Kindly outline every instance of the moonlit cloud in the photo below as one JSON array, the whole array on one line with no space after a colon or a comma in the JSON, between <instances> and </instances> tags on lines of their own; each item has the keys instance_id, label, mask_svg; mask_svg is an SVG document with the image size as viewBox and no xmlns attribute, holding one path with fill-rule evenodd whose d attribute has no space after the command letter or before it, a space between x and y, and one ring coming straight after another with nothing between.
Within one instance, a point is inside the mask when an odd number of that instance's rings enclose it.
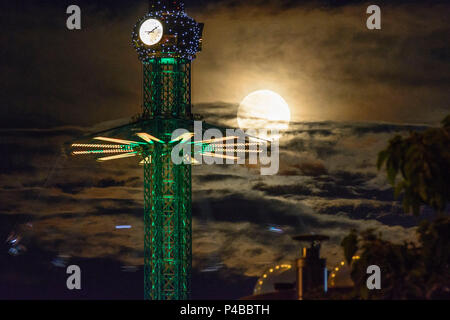
<instances>
[{"instance_id":1,"label":"moonlit cloud","mask_svg":"<svg viewBox=\"0 0 450 320\"><path fill-rule=\"evenodd\" d=\"M365 4L358 2L310 1L298 3L294 1L207 1L193 1L187 12L205 24L204 47L193 67L193 111L207 122L237 128L236 117L240 101L253 90L270 89L284 97L291 108L292 123L280 142L280 170L278 175L262 177L258 168L247 166L194 166L193 171L193 275L203 274L202 270L213 270L208 279L238 279L239 294L250 293L255 280L269 265L298 258L300 245L290 239L300 233L328 234L331 238L321 250L330 267L342 259L341 239L353 228L360 230L375 228L391 241L415 240L416 220L403 212L383 174L375 168L377 154L394 134L406 134L411 130L423 130L441 120L449 111L449 84L447 4L424 5L419 2L397 1L383 4L383 30L376 33L365 29ZM12 232L20 233L28 250L0 273L1 280L34 285L55 256L61 254L100 265L105 271L143 264L143 183L142 170L135 158L99 164L88 157L76 159L67 155L67 144L83 135L122 125L141 110L141 66L130 44L130 33L134 24L146 9L143 3L100 4L83 2L83 29L79 33L65 30L64 4L38 6L32 3L25 11L10 3L1 5L0 19L7 25L9 32L0 36L7 45L2 48L0 66L6 75L0 80L4 92L0 106L0 236L5 238ZM27 277L14 272L22 257L41 265L36 273L24 262ZM130 229L116 229L117 225L128 225Z\"/></svg>"},{"instance_id":2,"label":"moonlit cloud","mask_svg":"<svg viewBox=\"0 0 450 320\"><path fill-rule=\"evenodd\" d=\"M402 1L390 2L382 5L382 31L370 31L365 27L366 5L358 1L350 1L337 5L326 5L322 2L266 2L208 2L199 7L196 1L187 6L188 13L205 23L204 48L193 65L193 102L197 104L218 102L235 116L239 102L252 91L269 88L284 97L291 108L293 121L374 121L438 123L449 110L448 102L449 66L447 62L449 49L448 42L449 27L446 15L449 6L440 1L433 5ZM8 94L0 104L1 124L8 127L51 126L64 124L91 125L103 121L132 116L140 112L142 101L140 64L130 44L130 32L138 17L142 16L146 9L144 4L117 4L120 9L95 3L83 3L83 27L81 32L71 32L64 28L64 3L55 7L30 5L30 10L21 10L8 7L0 11L0 16L8 27L8 45L3 50L0 66L9 76L2 79L2 86ZM25 19L29 24L16 24ZM38 13L41 19L33 18ZM25 54L16 54L17 49Z\"/></svg>"},{"instance_id":3,"label":"moonlit cloud","mask_svg":"<svg viewBox=\"0 0 450 320\"><path fill-rule=\"evenodd\" d=\"M282 161L279 175L262 177L257 169L241 166L194 166L193 171L193 263L197 271L219 264L223 265L220 271L252 277L258 276L270 264L295 259L300 247L290 239L294 234L311 232L330 235L332 240L325 244L323 252L330 266L342 259L341 240L352 228L360 229L375 228L389 239L398 241L415 239L414 231L415 219L403 214L400 206L393 198L391 189L383 175L375 170L376 155L393 133L406 133L410 126L379 124L318 122L314 123L296 123L289 129L297 134L287 135L281 142ZM0 214L23 216L25 220L33 223L33 229L27 232L35 237L40 245L47 250L85 258L113 258L125 265L143 265L142 170L133 159L99 165L88 157L79 159L59 155L60 146L79 135L83 129L69 131L59 128L46 131L47 138L43 139L38 135L28 135L19 130L4 131L2 135L21 142L21 149L9 152L2 161L17 164L2 174L2 186L0 196L4 204ZM28 154L27 167L13 161L20 154ZM274 224L283 231L278 235L269 230ZM117 230L116 225L130 225L131 229ZM35 152L38 141L43 152Z\"/></svg>"}]
</instances>

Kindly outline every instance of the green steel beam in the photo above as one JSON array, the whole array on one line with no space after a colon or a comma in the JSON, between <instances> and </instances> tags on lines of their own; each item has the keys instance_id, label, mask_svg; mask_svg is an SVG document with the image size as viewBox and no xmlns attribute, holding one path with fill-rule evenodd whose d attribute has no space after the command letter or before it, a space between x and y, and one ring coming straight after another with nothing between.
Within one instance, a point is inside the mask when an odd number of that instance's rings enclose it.
<instances>
[{"instance_id":1,"label":"green steel beam","mask_svg":"<svg viewBox=\"0 0 450 320\"><path fill-rule=\"evenodd\" d=\"M174 165L171 159L173 145L169 143L173 131L183 127L183 120L192 119L190 85L191 76L190 69L190 61L182 59L162 58L149 60L144 63L144 120L150 120L144 131L164 140L165 144L154 144L144 157L146 159L150 156L151 161L145 160L144 165L144 293L145 299L160 300L184 300L189 298L190 292L190 281L192 253L191 206L191 165Z\"/></svg>"}]
</instances>

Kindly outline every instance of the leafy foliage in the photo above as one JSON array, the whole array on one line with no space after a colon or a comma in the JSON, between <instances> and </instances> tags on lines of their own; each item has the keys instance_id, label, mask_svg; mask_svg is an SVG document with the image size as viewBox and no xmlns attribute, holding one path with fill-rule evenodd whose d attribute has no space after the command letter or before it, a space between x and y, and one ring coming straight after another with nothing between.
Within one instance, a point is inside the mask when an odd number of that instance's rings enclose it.
<instances>
[{"instance_id":1,"label":"leafy foliage","mask_svg":"<svg viewBox=\"0 0 450 320\"><path fill-rule=\"evenodd\" d=\"M409 242L401 244L394 244L381 238L381 235L376 235L373 230L363 231L357 238L357 247L360 252L360 259L353 262L351 276L355 286L354 297L365 299L417 299L450 298L450 243L449 239L450 231L450 217L441 217L430 223L426 221L417 229L420 245ZM366 285L367 275L366 270L369 265L377 265L381 268L382 290L369 290ZM345 252L345 244L351 243L345 239L342 243ZM354 238L353 232L347 238Z\"/></svg>"},{"instance_id":2,"label":"leafy foliage","mask_svg":"<svg viewBox=\"0 0 450 320\"><path fill-rule=\"evenodd\" d=\"M394 187L396 197L403 196L403 207L406 212L412 212L416 215L419 215L421 205L428 205L441 214L445 209L450 199L450 114L442 122L443 127L437 128L431 128L423 132L411 132L409 137L404 138L399 135L390 140L388 148L379 153L377 165L380 171L385 166L389 183ZM396 177L401 176L399 180Z\"/></svg>"},{"instance_id":3,"label":"leafy foliage","mask_svg":"<svg viewBox=\"0 0 450 320\"><path fill-rule=\"evenodd\" d=\"M352 258L356 253L358 249L358 236L356 232L357 231L353 229L349 235L347 236L342 240L341 245L343 247L344 251L344 256L348 265L350 265L352 261Z\"/></svg>"},{"instance_id":4,"label":"leafy foliage","mask_svg":"<svg viewBox=\"0 0 450 320\"><path fill-rule=\"evenodd\" d=\"M383 240L381 234L377 236L373 230L367 230L359 234L354 230L341 242L347 262L355 252L359 252L360 259L353 261L351 275L355 285L354 297L365 299L450 299L450 217L444 214L450 195L450 115L443 120L441 128L431 128L421 133L413 132L406 138L399 136L394 137L390 142L388 148L380 153L378 159L378 169L386 167L388 180L394 186L396 197L403 195L403 204L405 211L411 211L418 216L421 205L428 205L441 214L433 222L423 221L417 229L419 243L407 242L396 244ZM377 265L381 268L382 290L369 290L366 283L367 279L367 267L371 265ZM397 181L399 174L401 179Z\"/></svg>"}]
</instances>

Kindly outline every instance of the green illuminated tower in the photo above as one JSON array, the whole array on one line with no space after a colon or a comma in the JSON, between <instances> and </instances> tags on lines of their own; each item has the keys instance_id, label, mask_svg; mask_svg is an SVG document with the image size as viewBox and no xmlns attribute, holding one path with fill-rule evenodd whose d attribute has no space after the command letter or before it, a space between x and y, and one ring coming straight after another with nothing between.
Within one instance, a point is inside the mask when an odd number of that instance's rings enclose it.
<instances>
[{"instance_id":1,"label":"green illuminated tower","mask_svg":"<svg viewBox=\"0 0 450 320\"><path fill-rule=\"evenodd\" d=\"M188 299L190 290L191 259L192 251L191 210L191 166L185 164L175 165L170 158L174 144L170 143L172 132L177 129L186 127L186 120L192 120L191 105L191 63L197 52L201 50L201 38L203 26L184 13L183 3L177 0L152 1L149 13L139 20L133 32L133 44L143 64L143 120L150 120L144 130L151 133L164 143L158 142L144 154L144 288L145 298L155 300Z\"/></svg>"},{"instance_id":2,"label":"green illuminated tower","mask_svg":"<svg viewBox=\"0 0 450 320\"><path fill-rule=\"evenodd\" d=\"M132 42L143 65L143 109L139 120L132 124L102 132L111 136L126 137L122 139L92 135L93 139L115 144L81 143L72 144L74 155L102 155L98 162L140 156L144 171L144 298L155 300L184 300L189 298L192 257L192 224L191 209L192 197L191 164L200 164L195 158L195 154L210 157L236 160L240 158L234 155L250 152L247 147L261 144L260 142L248 143L237 136L191 141L194 124L191 108L191 63L201 49L203 26L185 14L183 2L177 0L151 1L149 13L139 20L132 33ZM171 157L173 149L180 145L188 146L188 153L183 153L184 163L174 164ZM173 131L185 128L185 133L173 138ZM129 136L138 136L142 141L130 140Z\"/></svg>"}]
</instances>

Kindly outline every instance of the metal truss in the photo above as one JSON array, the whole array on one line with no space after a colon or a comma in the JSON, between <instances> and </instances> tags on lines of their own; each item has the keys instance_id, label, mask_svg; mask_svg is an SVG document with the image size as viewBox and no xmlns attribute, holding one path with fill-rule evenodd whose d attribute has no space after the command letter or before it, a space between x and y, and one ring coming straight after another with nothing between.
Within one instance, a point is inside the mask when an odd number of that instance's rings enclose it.
<instances>
[{"instance_id":1,"label":"metal truss","mask_svg":"<svg viewBox=\"0 0 450 320\"><path fill-rule=\"evenodd\" d=\"M144 248L144 294L146 299L159 300L184 300L189 298L192 254L191 205L191 165L174 165L171 159L172 144L155 144L150 153L144 157L144 182L144 197L145 201L144 218L145 229ZM158 58L144 62L143 67L144 102L143 119L158 119L146 131L165 141L169 141L173 131L181 127L178 120L187 120L192 119L191 106L191 61L178 58Z\"/></svg>"},{"instance_id":2,"label":"metal truss","mask_svg":"<svg viewBox=\"0 0 450 320\"><path fill-rule=\"evenodd\" d=\"M185 300L189 298L192 254L191 205L191 166L187 164L175 165L172 161L171 156L174 144L166 143L155 143L144 157L144 220L145 229L144 242L144 274L145 298L155 300ZM176 126L177 120L161 120L150 129L158 137L163 137L172 133Z\"/></svg>"},{"instance_id":3,"label":"metal truss","mask_svg":"<svg viewBox=\"0 0 450 320\"><path fill-rule=\"evenodd\" d=\"M200 152L203 156L237 160L239 156L231 156L228 152L239 153L261 152L257 149L250 150L250 146L261 145L261 142L237 141L238 137L228 137L197 141L191 141L195 134L191 132L193 121L191 110L191 61L179 58L159 58L146 61L143 66L144 84L144 107L142 119L137 123L109 130L109 134L131 136L138 136L141 141L128 140L97 136L92 138L106 143L72 144L74 155L99 155L98 161L106 161L141 156L144 169L144 298L154 300L184 300L189 299L191 287L192 247L192 193L191 164L199 164L194 158L196 152ZM190 154L185 155L186 162L176 166L172 160L172 150L178 144L190 144ZM172 134L175 130L185 128L188 132L173 139ZM197 145L201 146L200 151L195 151Z\"/></svg>"},{"instance_id":4,"label":"metal truss","mask_svg":"<svg viewBox=\"0 0 450 320\"><path fill-rule=\"evenodd\" d=\"M153 119L158 117L184 119L192 119L191 104L191 60L175 58L158 58L149 60L143 63L143 113L144 119Z\"/></svg>"}]
</instances>

